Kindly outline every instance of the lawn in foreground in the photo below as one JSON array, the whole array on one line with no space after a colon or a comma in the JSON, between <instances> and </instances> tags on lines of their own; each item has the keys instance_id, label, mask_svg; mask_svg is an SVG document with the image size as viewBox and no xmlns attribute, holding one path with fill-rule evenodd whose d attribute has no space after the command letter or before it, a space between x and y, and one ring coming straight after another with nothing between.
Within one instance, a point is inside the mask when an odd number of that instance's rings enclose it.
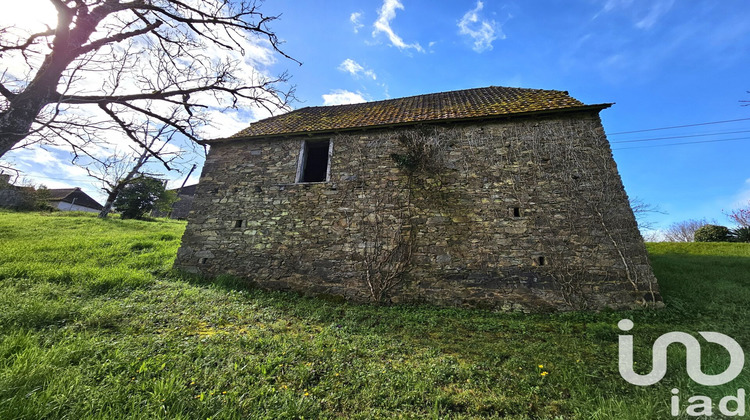
<instances>
[{"instance_id":1,"label":"lawn in foreground","mask_svg":"<svg viewBox=\"0 0 750 420\"><path fill-rule=\"evenodd\" d=\"M649 251L668 308L655 311L548 314L525 315L419 306L376 307L348 304L246 288L229 277L212 283L171 275L169 270L185 223L172 221L146 222L97 219L88 215L0 213L0 418L253 418L405 418L632 419L669 418L670 389L678 388L685 400L696 393L717 398L750 388L747 374L722 387L707 388L694 384L684 371L684 348L670 351L669 374L657 385L639 388L624 381L617 371L617 321L626 317L635 321L636 361L650 369L651 345L657 336L670 331L720 331L733 337L745 348L750 350L750 336L745 326L750 298L750 247L746 244L649 244ZM704 345L704 371L722 372L728 359L722 349Z\"/></svg>"}]
</instances>

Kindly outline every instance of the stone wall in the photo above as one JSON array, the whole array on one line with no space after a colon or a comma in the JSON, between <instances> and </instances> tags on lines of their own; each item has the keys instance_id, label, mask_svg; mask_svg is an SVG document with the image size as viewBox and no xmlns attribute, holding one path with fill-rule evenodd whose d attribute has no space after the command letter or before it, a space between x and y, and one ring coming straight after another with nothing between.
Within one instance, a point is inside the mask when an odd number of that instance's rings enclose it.
<instances>
[{"instance_id":1,"label":"stone wall","mask_svg":"<svg viewBox=\"0 0 750 420\"><path fill-rule=\"evenodd\" d=\"M154 209L151 213L151 217L169 217L172 219L178 219L183 220L187 219L189 213L192 207L192 203L194 198L194 195L179 194L175 202L171 205L171 209L168 211L161 211Z\"/></svg>"},{"instance_id":2,"label":"stone wall","mask_svg":"<svg viewBox=\"0 0 750 420\"><path fill-rule=\"evenodd\" d=\"M299 291L311 294L339 295L355 300L383 300L518 310L563 310L610 307L629 308L660 302L658 288L597 112L585 111L554 116L411 128L365 130L326 138L333 142L329 183L295 184L302 141L311 137L274 138L213 144L206 161L175 267L209 275L232 274L267 288ZM425 163L414 164L409 138L422 142Z\"/></svg>"},{"instance_id":3,"label":"stone wall","mask_svg":"<svg viewBox=\"0 0 750 420\"><path fill-rule=\"evenodd\" d=\"M0 179L0 207L19 210L22 209L31 209L35 208L36 198L35 190L30 187L20 187L9 184Z\"/></svg>"}]
</instances>

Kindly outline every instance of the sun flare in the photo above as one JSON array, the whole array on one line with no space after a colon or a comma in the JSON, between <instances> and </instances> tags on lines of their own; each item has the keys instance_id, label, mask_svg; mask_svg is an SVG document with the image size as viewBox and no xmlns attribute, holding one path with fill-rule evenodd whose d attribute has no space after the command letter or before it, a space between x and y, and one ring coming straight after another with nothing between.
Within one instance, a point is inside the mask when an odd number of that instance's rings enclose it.
<instances>
[{"instance_id":1,"label":"sun flare","mask_svg":"<svg viewBox=\"0 0 750 420\"><path fill-rule=\"evenodd\" d=\"M20 29L33 33L45 30L46 26L55 27L57 17L57 13L52 3L46 0L28 0L20 1L4 0L3 11L0 15L0 27L14 26Z\"/></svg>"}]
</instances>

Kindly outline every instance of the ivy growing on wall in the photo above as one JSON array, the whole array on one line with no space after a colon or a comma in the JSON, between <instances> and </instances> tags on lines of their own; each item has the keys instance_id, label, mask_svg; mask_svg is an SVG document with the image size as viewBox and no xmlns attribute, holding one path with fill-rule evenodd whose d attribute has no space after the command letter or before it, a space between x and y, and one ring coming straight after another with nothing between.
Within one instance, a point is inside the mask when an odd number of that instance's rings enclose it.
<instances>
[{"instance_id":1,"label":"ivy growing on wall","mask_svg":"<svg viewBox=\"0 0 750 420\"><path fill-rule=\"evenodd\" d=\"M361 237L354 260L358 261L357 270L373 302L383 303L390 300L390 293L402 283L411 266L420 227L414 217L412 202L416 188L415 184L444 170L450 135L433 127L419 127L394 133L386 133L375 136L366 144L341 137L336 142L351 145L358 160L362 164L358 173L349 176L353 179L358 179L362 194L345 196L342 200L342 207L352 209L349 223L354 234ZM376 159L387 153L401 171L397 174L371 172L363 164L370 159ZM394 134L398 150L393 152Z\"/></svg>"}]
</instances>

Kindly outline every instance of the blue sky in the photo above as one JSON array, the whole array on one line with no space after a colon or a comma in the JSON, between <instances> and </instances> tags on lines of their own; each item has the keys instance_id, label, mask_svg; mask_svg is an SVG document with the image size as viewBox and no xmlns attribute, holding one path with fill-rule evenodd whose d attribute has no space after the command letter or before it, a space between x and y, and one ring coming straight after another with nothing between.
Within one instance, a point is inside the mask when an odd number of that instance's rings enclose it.
<instances>
[{"instance_id":1,"label":"blue sky","mask_svg":"<svg viewBox=\"0 0 750 420\"><path fill-rule=\"evenodd\" d=\"M271 26L284 42L283 51L302 62L303 66L279 57L263 69L271 73L288 70L300 101L295 107L391 98L492 85L565 90L587 104L615 102L613 107L600 113L606 132L611 133L739 119L749 120L649 132L609 135L617 162L628 194L660 208L668 214L651 216L662 228L677 220L706 218L729 224L721 212L750 201L750 107L743 107L740 101L750 99L750 4L745 0L703 1L650 0L510 1L337 0L322 2L276 0L263 3L264 13L283 15ZM32 182L77 185L96 195L78 173L53 180L29 177ZM699 137L625 143L619 141L705 134ZM241 123L252 121L250 113L239 113ZM664 144L709 141L705 143L668 146ZM37 168L29 173L52 178Z\"/></svg>"}]
</instances>

